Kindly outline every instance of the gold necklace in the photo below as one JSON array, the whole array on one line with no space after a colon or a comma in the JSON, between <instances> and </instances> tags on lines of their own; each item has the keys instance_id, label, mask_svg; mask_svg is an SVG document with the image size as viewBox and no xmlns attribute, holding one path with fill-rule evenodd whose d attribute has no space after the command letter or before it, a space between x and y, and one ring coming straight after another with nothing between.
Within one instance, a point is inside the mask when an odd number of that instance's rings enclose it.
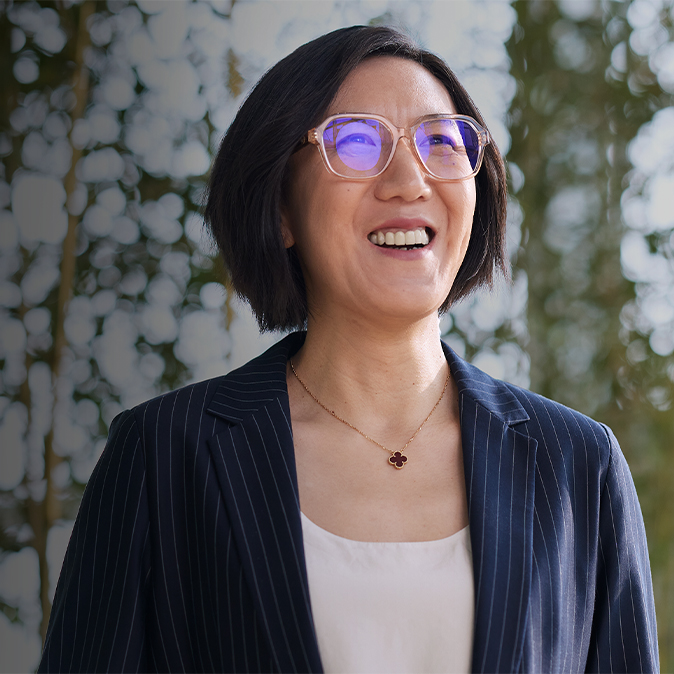
<instances>
[{"instance_id":1,"label":"gold necklace","mask_svg":"<svg viewBox=\"0 0 674 674\"><path fill-rule=\"evenodd\" d=\"M439 405L444 396L450 377L450 373L448 373L442 392L439 398L431 411L407 442L399 451L392 451L382 444L372 438L349 422L339 416L320 401L309 389L306 384L299 376L294 367L292 360L290 360L290 366L294 375L312 399L321 407L339 421L351 428L369 441L375 444L389 453L388 463L397 469L402 469L408 460L408 458L403 452L407 448L430 418Z\"/></svg>"}]
</instances>

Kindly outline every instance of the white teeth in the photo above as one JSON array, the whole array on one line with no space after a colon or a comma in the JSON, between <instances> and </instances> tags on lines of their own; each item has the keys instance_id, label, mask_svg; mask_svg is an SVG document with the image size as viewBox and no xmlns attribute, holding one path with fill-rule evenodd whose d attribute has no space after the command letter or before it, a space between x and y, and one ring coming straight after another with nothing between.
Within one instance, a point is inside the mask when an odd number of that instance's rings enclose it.
<instances>
[{"instance_id":1,"label":"white teeth","mask_svg":"<svg viewBox=\"0 0 674 674\"><path fill-rule=\"evenodd\" d=\"M395 246L407 250L407 246L411 247L428 244L430 240L426 229L416 229L418 230L394 231L390 231L384 232L380 230L376 232L371 233L368 238L373 243L380 246Z\"/></svg>"}]
</instances>

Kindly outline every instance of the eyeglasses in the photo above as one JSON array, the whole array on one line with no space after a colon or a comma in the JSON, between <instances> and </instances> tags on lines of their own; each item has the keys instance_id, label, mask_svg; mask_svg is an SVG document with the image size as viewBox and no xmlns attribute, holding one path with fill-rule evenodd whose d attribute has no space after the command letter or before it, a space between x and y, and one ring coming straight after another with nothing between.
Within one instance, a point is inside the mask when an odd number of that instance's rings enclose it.
<instances>
[{"instance_id":1,"label":"eyeglasses","mask_svg":"<svg viewBox=\"0 0 674 674\"><path fill-rule=\"evenodd\" d=\"M432 177L445 181L462 181L475 176L480 169L486 145L490 142L490 134L471 117L453 114L424 116L409 128L398 128L385 118L374 114L341 114L330 116L319 125L308 132L303 144L310 143L318 146L325 165L335 175L350 179L368 179L380 175L390 164L399 140L407 137L417 157L425 169Z\"/></svg>"}]
</instances>

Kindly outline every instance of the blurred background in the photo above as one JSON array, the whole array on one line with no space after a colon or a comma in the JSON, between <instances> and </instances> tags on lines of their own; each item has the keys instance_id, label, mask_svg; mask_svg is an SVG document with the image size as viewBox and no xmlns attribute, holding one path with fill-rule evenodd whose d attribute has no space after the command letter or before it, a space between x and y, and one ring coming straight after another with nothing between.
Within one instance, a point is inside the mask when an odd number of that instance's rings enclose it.
<instances>
[{"instance_id":1,"label":"blurred background","mask_svg":"<svg viewBox=\"0 0 674 674\"><path fill-rule=\"evenodd\" d=\"M211 157L246 93L267 68L302 43L334 28L364 23L397 25L447 60L477 102L508 164L510 194L508 243L513 269L512 282L458 304L442 321L443 335L456 351L490 373L551 397L611 425L623 446L639 492L648 533L658 615L662 670L674 671L674 0L386 1L121 0L40 2L0 2L0 156L0 672L29 672L36 667L62 560L83 489L104 445L109 423L120 410L182 384L227 372L278 340L278 334L260 336L247 308L230 293L200 214Z\"/></svg>"}]
</instances>

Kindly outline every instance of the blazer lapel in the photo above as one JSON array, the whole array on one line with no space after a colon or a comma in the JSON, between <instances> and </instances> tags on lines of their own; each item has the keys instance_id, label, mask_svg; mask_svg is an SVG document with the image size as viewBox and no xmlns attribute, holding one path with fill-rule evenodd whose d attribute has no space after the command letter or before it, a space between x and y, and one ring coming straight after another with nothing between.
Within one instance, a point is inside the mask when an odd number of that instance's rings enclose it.
<instances>
[{"instance_id":1,"label":"blazer lapel","mask_svg":"<svg viewBox=\"0 0 674 674\"><path fill-rule=\"evenodd\" d=\"M285 376L287 356L299 348L303 336L291 335L254 361L227 376L216 392L209 406L209 412L229 420L233 425L209 441L217 475L248 584L250 588L278 670L285 672L321 672L322 668L311 613L302 537L298 492Z\"/></svg>"},{"instance_id":2,"label":"blazer lapel","mask_svg":"<svg viewBox=\"0 0 674 674\"><path fill-rule=\"evenodd\" d=\"M446 354L459 391L461 427L475 582L475 623L472 672L514 672L520 669L528 609L532 568L533 523L536 441L512 427L529 419L525 409L507 386L461 360L447 348Z\"/></svg>"}]
</instances>

